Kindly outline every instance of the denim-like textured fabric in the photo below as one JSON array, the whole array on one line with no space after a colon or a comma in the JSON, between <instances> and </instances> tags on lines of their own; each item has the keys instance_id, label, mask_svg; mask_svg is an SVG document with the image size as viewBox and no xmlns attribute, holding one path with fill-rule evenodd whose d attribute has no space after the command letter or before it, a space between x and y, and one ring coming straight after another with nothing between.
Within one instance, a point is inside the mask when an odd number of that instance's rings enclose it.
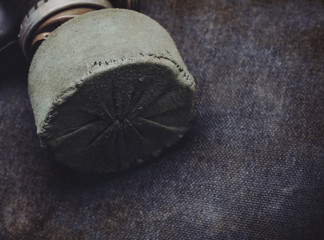
<instances>
[{"instance_id":1,"label":"denim-like textured fabric","mask_svg":"<svg viewBox=\"0 0 324 240\"><path fill-rule=\"evenodd\" d=\"M157 20L169 30L198 85L197 114L192 129L182 142L166 152L159 158L141 167L112 176L79 174L52 163L40 149L26 87L26 74L1 74L0 86L0 239L222 239L324 239L324 36L324 5L322 1L268 1L262 0L238 1L202 0L154 1L142 0L142 11Z\"/></svg>"}]
</instances>

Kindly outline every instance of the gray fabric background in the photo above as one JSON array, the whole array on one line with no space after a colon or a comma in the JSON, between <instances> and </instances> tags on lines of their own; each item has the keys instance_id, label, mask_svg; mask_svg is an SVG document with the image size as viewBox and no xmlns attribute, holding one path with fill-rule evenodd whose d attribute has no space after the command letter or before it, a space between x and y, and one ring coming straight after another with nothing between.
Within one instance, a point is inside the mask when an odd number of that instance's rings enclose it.
<instances>
[{"instance_id":1,"label":"gray fabric background","mask_svg":"<svg viewBox=\"0 0 324 240\"><path fill-rule=\"evenodd\" d=\"M197 114L192 129L182 142L148 164L116 175L97 175L79 174L49 161L50 157L40 149L26 87L27 74L20 71L0 74L0 239L218 239L324 239L324 13L324 1L306 1L252 0L248 1L184 0L170 0L156 1L142 0L142 12L154 18L169 30L198 85Z\"/></svg>"}]
</instances>

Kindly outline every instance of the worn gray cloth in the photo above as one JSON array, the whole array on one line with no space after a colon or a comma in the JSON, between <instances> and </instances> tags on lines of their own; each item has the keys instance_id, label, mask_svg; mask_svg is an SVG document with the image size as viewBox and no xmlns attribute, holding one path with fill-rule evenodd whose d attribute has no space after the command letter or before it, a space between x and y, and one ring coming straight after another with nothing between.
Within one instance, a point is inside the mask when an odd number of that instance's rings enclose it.
<instances>
[{"instance_id":1,"label":"worn gray cloth","mask_svg":"<svg viewBox=\"0 0 324 240\"><path fill-rule=\"evenodd\" d=\"M1 74L0 86L0 239L222 239L324 239L324 65L324 5L322 1L257 1L175 0L156 1L142 0L142 11L157 20L170 31L198 85L197 114L192 129L183 141L150 163L138 168L115 175L84 175L62 167L49 160L49 156L40 149L26 87L26 74Z\"/></svg>"}]
</instances>

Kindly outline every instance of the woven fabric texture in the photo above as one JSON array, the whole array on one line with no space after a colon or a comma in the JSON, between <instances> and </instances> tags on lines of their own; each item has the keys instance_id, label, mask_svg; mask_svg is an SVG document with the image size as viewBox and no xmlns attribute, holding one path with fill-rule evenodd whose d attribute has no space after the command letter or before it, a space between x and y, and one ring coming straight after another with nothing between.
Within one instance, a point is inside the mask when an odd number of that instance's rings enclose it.
<instances>
[{"instance_id":1,"label":"woven fabric texture","mask_svg":"<svg viewBox=\"0 0 324 240\"><path fill-rule=\"evenodd\" d=\"M156 1L142 0L142 12L157 20L170 32L198 85L197 114L192 129L181 143L165 152L158 158L140 167L114 175L100 175L80 174L53 163L40 148L27 91L27 73L0 73L0 239L51 239L55 240L94 239L235 239L324 239L324 5L323 1L238 0L234 1L208 0L170 0Z\"/></svg>"}]
</instances>

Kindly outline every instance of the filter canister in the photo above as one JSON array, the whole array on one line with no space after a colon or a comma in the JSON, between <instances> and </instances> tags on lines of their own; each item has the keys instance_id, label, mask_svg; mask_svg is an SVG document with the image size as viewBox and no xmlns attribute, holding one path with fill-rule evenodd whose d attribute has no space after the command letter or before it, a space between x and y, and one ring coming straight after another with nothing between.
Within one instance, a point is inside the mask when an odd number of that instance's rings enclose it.
<instances>
[{"instance_id":1,"label":"filter canister","mask_svg":"<svg viewBox=\"0 0 324 240\"><path fill-rule=\"evenodd\" d=\"M186 67L172 39L166 30L151 18L135 11L120 9L106 9L84 14L65 23L58 28L44 41L36 52L31 64L28 82L29 92L38 133L43 147L47 148L58 161L79 171L104 172L112 172L138 164L154 155L158 155L163 148L170 146L177 142L189 128L194 114L195 82Z\"/></svg>"}]
</instances>

